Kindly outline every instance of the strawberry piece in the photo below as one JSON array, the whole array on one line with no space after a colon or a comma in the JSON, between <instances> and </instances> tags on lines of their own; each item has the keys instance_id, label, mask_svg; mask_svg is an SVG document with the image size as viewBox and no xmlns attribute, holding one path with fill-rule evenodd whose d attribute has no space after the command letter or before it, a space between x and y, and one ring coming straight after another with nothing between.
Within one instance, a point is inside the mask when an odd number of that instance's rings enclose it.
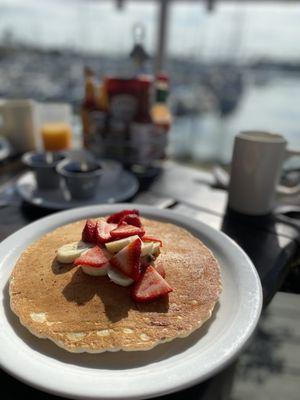
<instances>
[{"instance_id":1,"label":"strawberry piece","mask_svg":"<svg viewBox=\"0 0 300 400\"><path fill-rule=\"evenodd\" d=\"M143 242L158 242L160 243L160 247L164 246L163 245L162 241L161 240L154 237L149 236L147 235L148 236L143 236L142 239Z\"/></svg>"},{"instance_id":2,"label":"strawberry piece","mask_svg":"<svg viewBox=\"0 0 300 400\"><path fill-rule=\"evenodd\" d=\"M121 218L120 223L124 222L130 225L136 226L137 227L141 227L142 225L142 224L138 215L134 214L128 214Z\"/></svg>"},{"instance_id":3,"label":"strawberry piece","mask_svg":"<svg viewBox=\"0 0 300 400\"><path fill-rule=\"evenodd\" d=\"M106 243L112 239L110 232L114 229L118 228L117 227L117 224L111 224L106 222L102 220L98 220L96 224L95 231L95 242L98 244L102 244Z\"/></svg>"},{"instance_id":4,"label":"strawberry piece","mask_svg":"<svg viewBox=\"0 0 300 400\"><path fill-rule=\"evenodd\" d=\"M154 264L154 266L158 273L164 278L165 278L166 274L164 267L162 262L158 262Z\"/></svg>"},{"instance_id":5,"label":"strawberry piece","mask_svg":"<svg viewBox=\"0 0 300 400\"><path fill-rule=\"evenodd\" d=\"M82 241L90 243L95 243L95 234L96 222L92 221L93 220L87 219L84 228L82 232Z\"/></svg>"},{"instance_id":6,"label":"strawberry piece","mask_svg":"<svg viewBox=\"0 0 300 400\"><path fill-rule=\"evenodd\" d=\"M160 275L156 269L151 266L148 266L145 272L140 279L135 285L132 292L132 298L137 302L146 302L151 301L166 295L172 291L173 291L172 287L168 284L166 280Z\"/></svg>"},{"instance_id":7,"label":"strawberry piece","mask_svg":"<svg viewBox=\"0 0 300 400\"><path fill-rule=\"evenodd\" d=\"M105 252L100 248L96 246L81 254L77 259L74 260L74 264L77 265L82 265L94 267L98 268L102 267L109 261L107 257Z\"/></svg>"},{"instance_id":8,"label":"strawberry piece","mask_svg":"<svg viewBox=\"0 0 300 400\"><path fill-rule=\"evenodd\" d=\"M133 210L124 210L113 214L107 218L107 222L110 223L116 223L118 224L124 216L132 214L139 216L139 211L135 209L131 209Z\"/></svg>"},{"instance_id":9,"label":"strawberry piece","mask_svg":"<svg viewBox=\"0 0 300 400\"><path fill-rule=\"evenodd\" d=\"M112 238L115 239L120 239L135 235L141 236L144 235L145 232L143 228L138 227L131 225L128 224L124 222L123 222L119 224L118 227L110 232Z\"/></svg>"},{"instance_id":10,"label":"strawberry piece","mask_svg":"<svg viewBox=\"0 0 300 400\"><path fill-rule=\"evenodd\" d=\"M110 264L124 274L130 278L134 280L138 280L140 275L140 268L139 261L141 253L141 239L136 239L128 245L121 250L110 259Z\"/></svg>"},{"instance_id":11,"label":"strawberry piece","mask_svg":"<svg viewBox=\"0 0 300 400\"><path fill-rule=\"evenodd\" d=\"M150 265L153 260L150 256L143 256L145 257L141 257L140 262L140 268L143 273L149 265Z\"/></svg>"}]
</instances>

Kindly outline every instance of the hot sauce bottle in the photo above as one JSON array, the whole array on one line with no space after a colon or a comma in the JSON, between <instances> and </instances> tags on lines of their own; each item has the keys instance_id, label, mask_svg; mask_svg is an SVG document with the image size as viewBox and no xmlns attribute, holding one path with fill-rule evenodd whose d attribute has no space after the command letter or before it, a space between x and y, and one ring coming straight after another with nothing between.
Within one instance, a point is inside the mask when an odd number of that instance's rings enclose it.
<instances>
[{"instance_id":1,"label":"hot sauce bottle","mask_svg":"<svg viewBox=\"0 0 300 400\"><path fill-rule=\"evenodd\" d=\"M170 109L167 102L168 97L169 93L169 82L168 77L164 74L160 74L156 77L155 88L155 97L154 104L151 109L151 116L154 124L161 128L167 133L171 126L172 121L172 117Z\"/></svg>"}]
</instances>

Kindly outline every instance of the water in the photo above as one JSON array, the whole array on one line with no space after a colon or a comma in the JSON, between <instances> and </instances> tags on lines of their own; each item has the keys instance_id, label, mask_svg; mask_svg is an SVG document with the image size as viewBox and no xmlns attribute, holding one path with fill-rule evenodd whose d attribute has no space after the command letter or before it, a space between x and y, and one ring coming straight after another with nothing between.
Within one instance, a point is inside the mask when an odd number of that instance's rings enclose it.
<instances>
[{"instance_id":1,"label":"water","mask_svg":"<svg viewBox=\"0 0 300 400\"><path fill-rule=\"evenodd\" d=\"M282 72L274 76L263 86L256 86L252 75L248 76L242 97L235 112L228 117L221 119L214 113L190 117L176 118L170 137L170 153L175 157L188 158L194 161L218 160L227 163L231 159L234 137L240 130L262 130L282 134L287 139L290 148L300 149L300 114L299 109L300 87L300 75L290 74Z\"/></svg>"}]
</instances>

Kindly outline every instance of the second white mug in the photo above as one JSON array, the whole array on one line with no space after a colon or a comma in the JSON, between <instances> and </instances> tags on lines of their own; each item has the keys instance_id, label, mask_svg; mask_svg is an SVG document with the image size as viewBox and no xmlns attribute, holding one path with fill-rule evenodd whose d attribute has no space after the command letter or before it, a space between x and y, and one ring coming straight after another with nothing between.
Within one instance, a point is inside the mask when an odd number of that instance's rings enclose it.
<instances>
[{"instance_id":1,"label":"second white mug","mask_svg":"<svg viewBox=\"0 0 300 400\"><path fill-rule=\"evenodd\" d=\"M237 135L235 140L231 166L231 173L229 189L228 205L232 209L241 213L252 215L264 215L270 213L273 207L276 193L284 159L293 155L300 155L300 151L287 149L287 142L283 136L271 133L259 131L244 131ZM281 187L285 194L300 192L300 187L292 189Z\"/></svg>"}]
</instances>

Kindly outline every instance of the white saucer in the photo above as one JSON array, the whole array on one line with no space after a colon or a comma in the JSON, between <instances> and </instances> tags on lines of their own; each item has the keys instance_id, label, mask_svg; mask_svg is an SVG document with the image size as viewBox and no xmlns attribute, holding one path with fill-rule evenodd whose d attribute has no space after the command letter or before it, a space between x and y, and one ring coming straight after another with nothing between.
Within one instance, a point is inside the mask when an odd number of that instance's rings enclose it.
<instances>
[{"instance_id":1,"label":"white saucer","mask_svg":"<svg viewBox=\"0 0 300 400\"><path fill-rule=\"evenodd\" d=\"M68 192L69 191L57 189L45 190L37 188L36 180L33 172L24 173L16 182L16 187L17 191L22 198L33 205L56 210L60 210L90 205L121 202L129 199L135 195L139 187L138 181L134 175L126 171L122 170L116 176L115 174L111 175L108 173L101 177L96 195L93 198L81 200L72 200Z\"/></svg>"}]
</instances>

